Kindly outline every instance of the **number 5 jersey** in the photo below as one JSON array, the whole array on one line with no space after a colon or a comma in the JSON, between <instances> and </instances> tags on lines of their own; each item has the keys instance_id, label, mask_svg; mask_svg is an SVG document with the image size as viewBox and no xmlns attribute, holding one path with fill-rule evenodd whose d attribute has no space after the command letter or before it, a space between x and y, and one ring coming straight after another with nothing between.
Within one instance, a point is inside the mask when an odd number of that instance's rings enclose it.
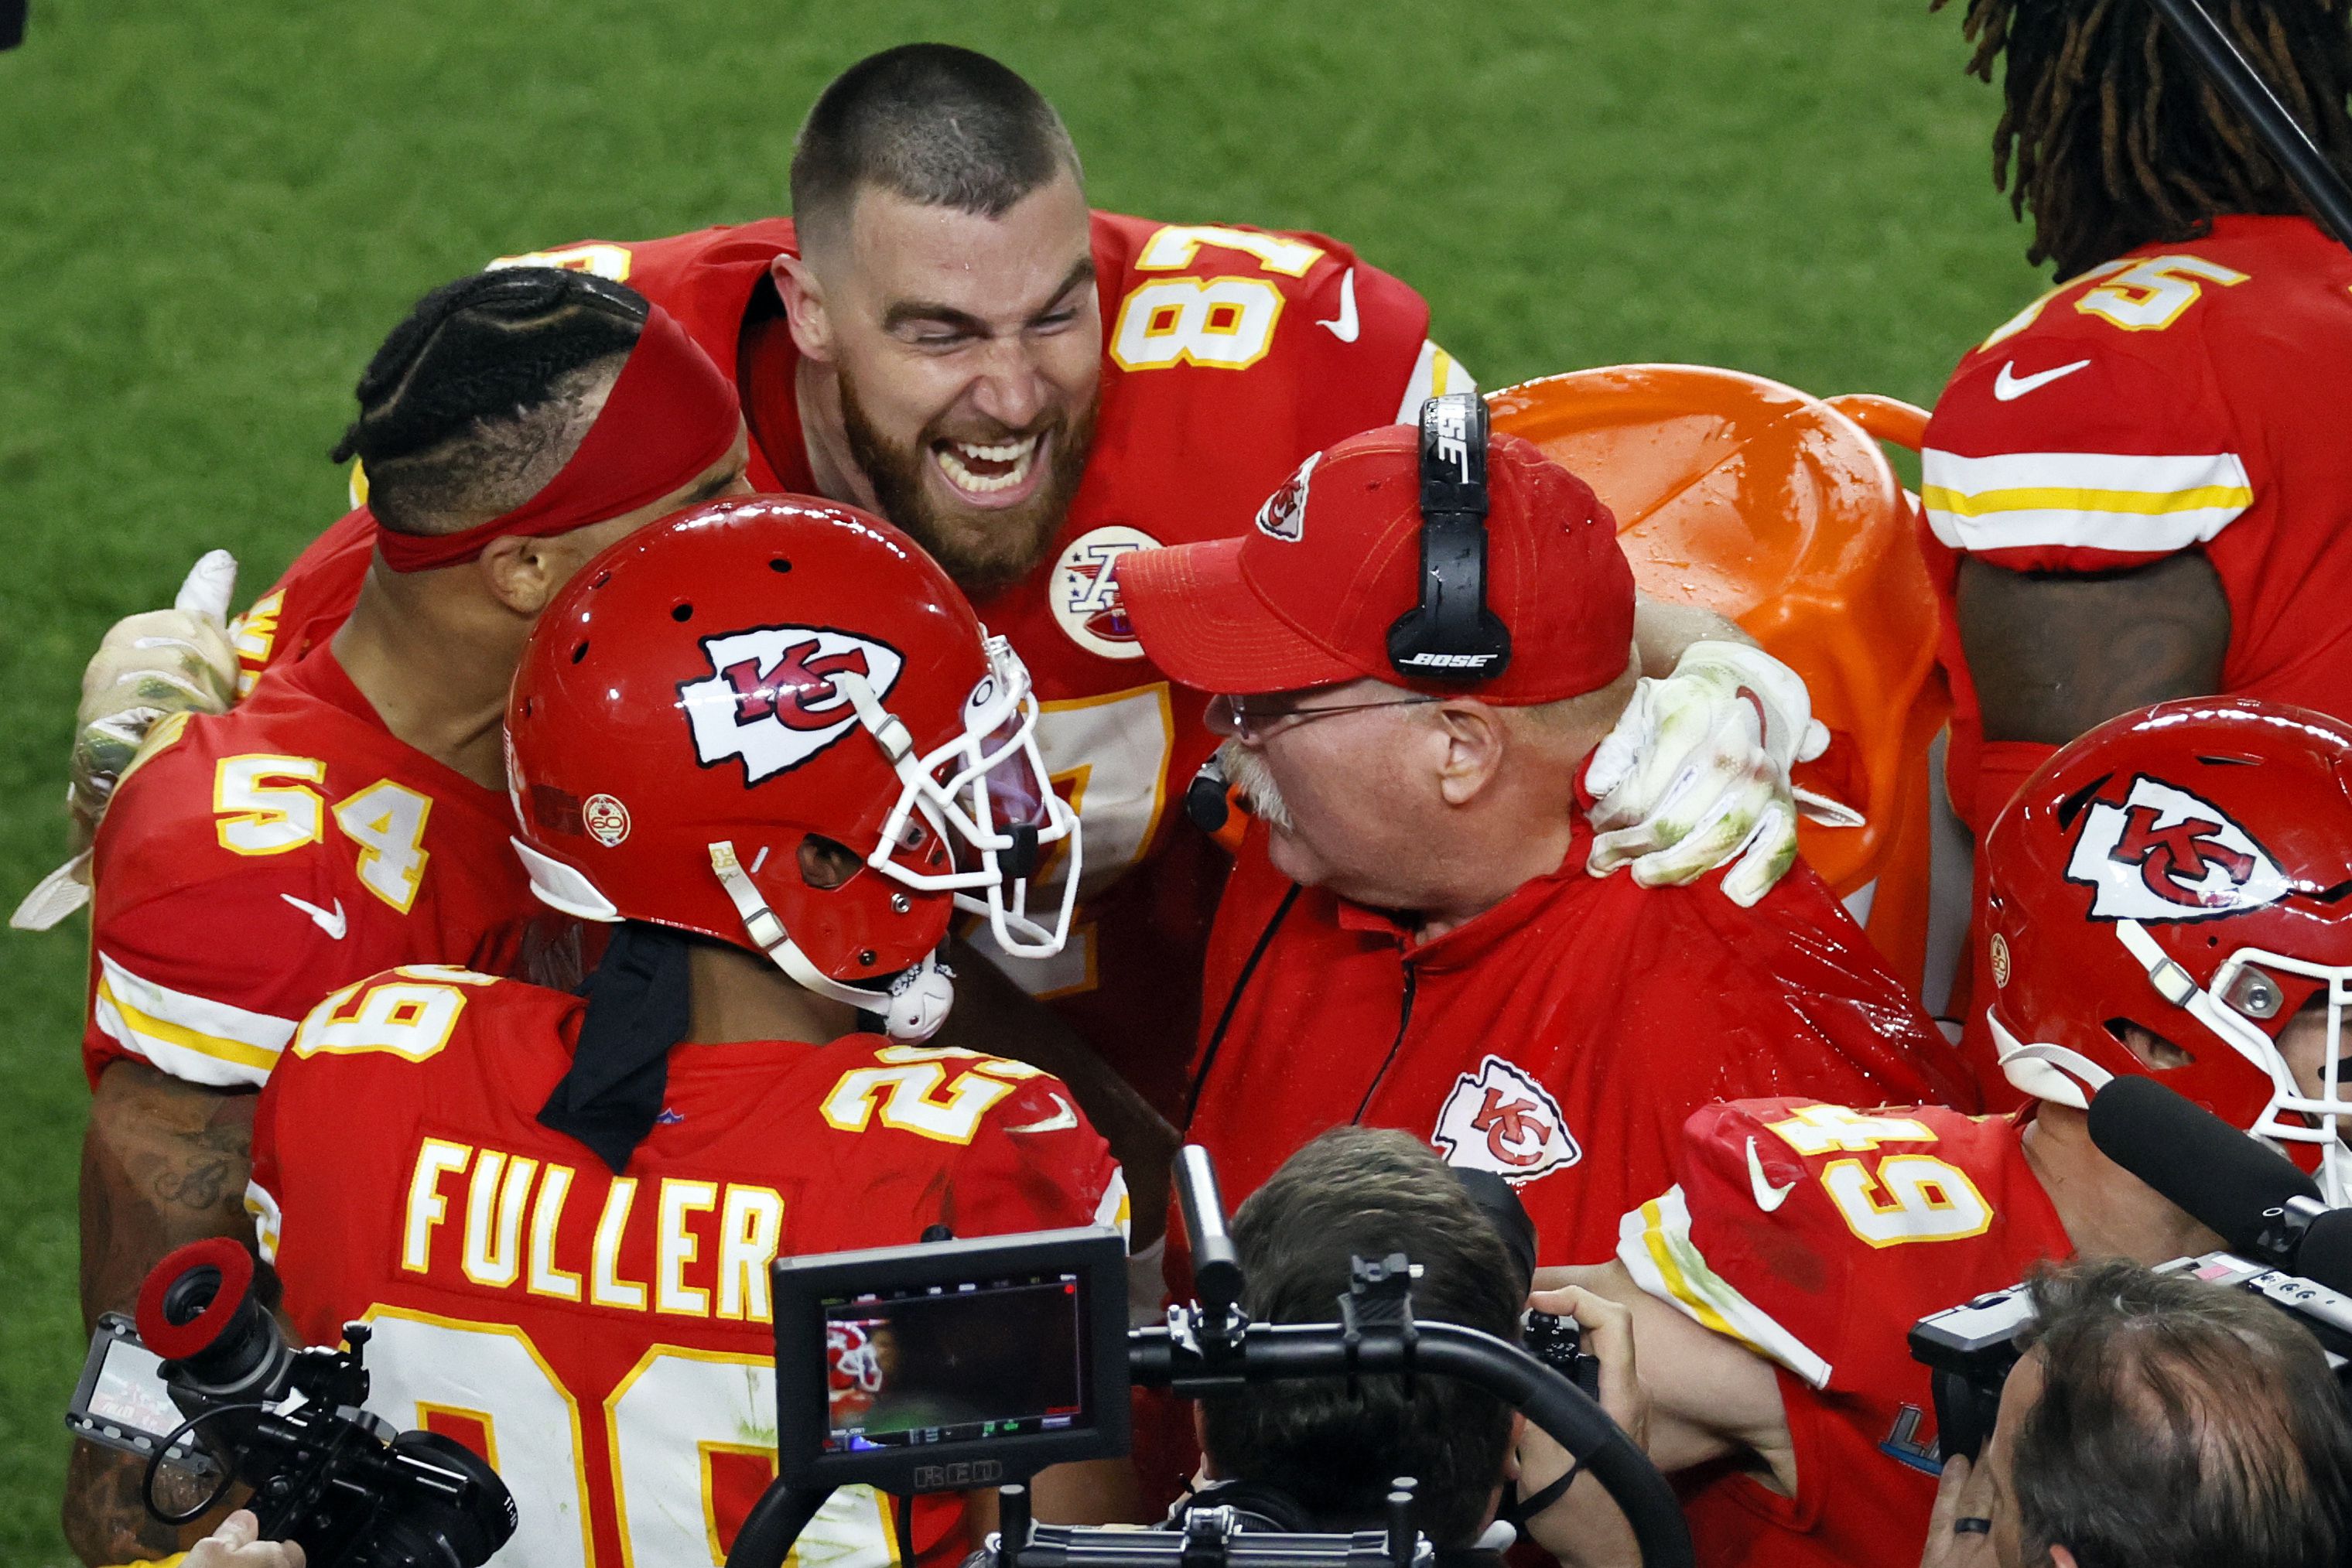
<instances>
[{"instance_id":1,"label":"number 5 jersey","mask_svg":"<svg viewBox=\"0 0 2352 1568\"><path fill-rule=\"evenodd\" d=\"M301 1023L258 1105L247 1207L285 1288L284 1311L307 1342L334 1343L350 1320L370 1324L371 1407L398 1427L439 1430L488 1458L516 1497L520 1531L499 1560L516 1568L719 1565L748 1511L775 1472L776 1419L769 1264L773 1256L915 1243L934 1225L965 1237L1127 1221L1120 1171L1058 1080L1012 1061L855 1034L823 1045L780 1041L678 1045L668 1053L664 1110L621 1174L535 1118L572 1061L586 1004L572 996L456 969L417 966L338 990ZM800 1541L805 1568L886 1568L900 1559L901 1525L884 1500L862 1487L839 1492ZM952 1565L971 1548L960 1495L919 1499L903 1528L918 1563Z\"/></svg>"},{"instance_id":2,"label":"number 5 jersey","mask_svg":"<svg viewBox=\"0 0 2352 1568\"><path fill-rule=\"evenodd\" d=\"M261 1083L306 1011L333 989L399 964L432 961L570 984L578 967L578 926L538 903L509 843L513 826L508 800L394 737L323 643L277 667L229 714L166 719L120 786L95 842L92 977L83 1057L92 1084L111 1061L134 1057L183 1080L222 1087Z\"/></svg>"}]
</instances>

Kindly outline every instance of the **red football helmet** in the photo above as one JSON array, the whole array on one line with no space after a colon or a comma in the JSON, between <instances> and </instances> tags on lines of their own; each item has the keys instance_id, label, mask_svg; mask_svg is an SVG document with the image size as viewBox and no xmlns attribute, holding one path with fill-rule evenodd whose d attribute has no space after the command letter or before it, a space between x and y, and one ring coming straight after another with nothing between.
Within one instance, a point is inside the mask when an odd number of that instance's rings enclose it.
<instances>
[{"instance_id":1,"label":"red football helmet","mask_svg":"<svg viewBox=\"0 0 2352 1568\"><path fill-rule=\"evenodd\" d=\"M2114 719L2074 741L2038 769L1987 835L1990 895L1980 921L1996 988L1988 1018L2007 1078L2022 1092L2077 1107L2112 1073L2151 1073L2237 1126L2281 1144L2307 1169L2320 1169L2331 1204L2347 1198L2338 1125L2352 1132L2352 1106L2338 1084L2344 1019L2352 1003L2352 726L2308 710L2247 700L2203 697L2168 702ZM2151 1064L2124 1044L2124 1026L2136 1024L2187 1055L2187 1063ZM2290 1056L2300 1057L2315 1087L2299 1083Z\"/></svg>"},{"instance_id":2,"label":"red football helmet","mask_svg":"<svg viewBox=\"0 0 2352 1568\"><path fill-rule=\"evenodd\" d=\"M883 1014L895 1038L926 1039L943 1019L953 992L936 957L956 908L984 915L1005 951L1030 956L1057 953L1066 934L1080 868L1077 817L1052 790L1034 738L1036 711L1025 669L1003 639L989 636L947 574L902 532L859 511L805 498L761 497L707 504L640 529L586 565L541 618L517 673L507 714L509 779L522 834L516 841L540 898L583 919L646 921L762 950L806 988ZM1056 843L1070 860L1059 910L1032 916L1027 881Z\"/></svg>"}]
</instances>

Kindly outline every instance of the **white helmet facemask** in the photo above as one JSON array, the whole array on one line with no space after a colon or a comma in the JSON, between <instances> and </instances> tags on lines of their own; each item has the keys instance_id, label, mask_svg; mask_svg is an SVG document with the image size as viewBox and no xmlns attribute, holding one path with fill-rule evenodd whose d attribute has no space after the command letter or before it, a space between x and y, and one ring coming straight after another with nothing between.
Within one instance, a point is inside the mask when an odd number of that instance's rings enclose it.
<instances>
[{"instance_id":1,"label":"white helmet facemask","mask_svg":"<svg viewBox=\"0 0 2352 1568\"><path fill-rule=\"evenodd\" d=\"M2352 966L2322 965L2253 947L2236 948L2216 969L2210 987L2200 987L2186 970L2168 957L2137 920L2118 920L2116 933L2165 999L2179 1007L2270 1079L2273 1095L2250 1133L2271 1142L2320 1145L2319 1180L2325 1200L2333 1207L2352 1202L2352 1161L2338 1134L2352 1130L2352 1102L2343 1099L2340 1074L2346 1015L2352 1008ZM2274 1018L2284 999L2273 976L2288 974L2322 981L2326 1022L2317 1094L2305 1094L2274 1040L2255 1020Z\"/></svg>"},{"instance_id":2,"label":"white helmet facemask","mask_svg":"<svg viewBox=\"0 0 2352 1568\"><path fill-rule=\"evenodd\" d=\"M905 725L880 705L866 682L851 674L834 678L900 778L903 787L866 865L919 892L951 892L957 909L985 917L998 946L1012 956L1048 957L1060 952L1067 937L1083 866L1078 814L1055 794L1035 740L1037 709L1025 668L1002 636L983 640L992 669L966 699L961 732L926 755L916 756ZM1032 912L1028 901L1049 849L1066 845L1066 872L1057 909ZM897 852L920 841L924 830L939 834L952 852L950 871L924 873L896 859Z\"/></svg>"}]
</instances>

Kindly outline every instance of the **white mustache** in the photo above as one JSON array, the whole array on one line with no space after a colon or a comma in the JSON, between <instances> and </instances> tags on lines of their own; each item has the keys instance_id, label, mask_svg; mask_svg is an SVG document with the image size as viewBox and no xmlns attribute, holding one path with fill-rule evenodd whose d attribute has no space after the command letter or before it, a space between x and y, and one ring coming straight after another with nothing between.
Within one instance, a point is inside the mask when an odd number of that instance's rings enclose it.
<instances>
[{"instance_id":1,"label":"white mustache","mask_svg":"<svg viewBox=\"0 0 2352 1568\"><path fill-rule=\"evenodd\" d=\"M1291 831L1294 821L1263 758L1236 739L1227 739L1221 744L1215 755L1230 785L1236 789L1252 813L1277 831Z\"/></svg>"}]
</instances>

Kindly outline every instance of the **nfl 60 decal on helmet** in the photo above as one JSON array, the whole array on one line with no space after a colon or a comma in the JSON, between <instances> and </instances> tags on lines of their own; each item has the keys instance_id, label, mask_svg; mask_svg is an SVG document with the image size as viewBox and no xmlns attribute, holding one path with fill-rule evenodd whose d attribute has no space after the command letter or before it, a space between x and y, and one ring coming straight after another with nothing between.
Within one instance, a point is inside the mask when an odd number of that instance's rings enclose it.
<instances>
[{"instance_id":1,"label":"nfl 60 decal on helmet","mask_svg":"<svg viewBox=\"0 0 2352 1568\"><path fill-rule=\"evenodd\" d=\"M1034 739L1036 712L1026 671L1003 639L989 636L946 573L905 534L859 510L813 500L768 497L710 503L640 529L583 569L541 620L517 674L508 710L509 782L522 831L516 843L541 899L582 919L646 921L763 951L804 988L881 1014L894 1038L924 1040L945 1019L953 988L937 956L958 910L982 917L1008 953L1048 956L1064 943L1079 876L1077 817L1053 791ZM1071 861L1058 907L1032 912L1029 889L1049 854Z\"/></svg>"},{"instance_id":2,"label":"nfl 60 decal on helmet","mask_svg":"<svg viewBox=\"0 0 2352 1568\"><path fill-rule=\"evenodd\" d=\"M2112 720L2066 746L2022 787L1988 835L1989 901L1981 916L1995 988L1988 1019L2006 1077L2022 1092L2079 1107L2113 1074L2149 1074L2240 1128L2277 1142L2306 1169L2319 1171L2331 1205L2352 1197L2339 1130L2352 1131L2340 1061L2352 999L2352 726L2313 711L2250 700L2201 697L2169 702ZM2171 1048L2145 1061L2125 1040L2132 1025ZM2287 1044L2300 1017L2305 1075L2299 1082Z\"/></svg>"}]
</instances>

